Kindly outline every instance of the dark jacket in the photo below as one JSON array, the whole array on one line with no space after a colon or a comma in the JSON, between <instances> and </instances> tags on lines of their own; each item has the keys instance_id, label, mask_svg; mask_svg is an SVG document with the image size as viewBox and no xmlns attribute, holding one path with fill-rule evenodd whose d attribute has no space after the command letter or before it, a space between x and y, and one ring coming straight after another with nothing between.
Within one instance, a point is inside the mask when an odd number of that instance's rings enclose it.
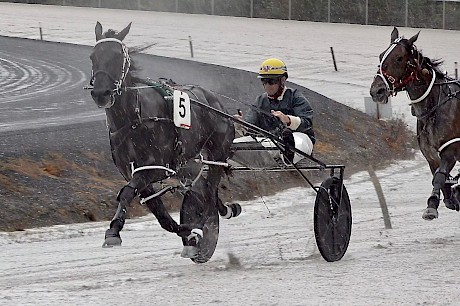
<instances>
[{"instance_id":1,"label":"dark jacket","mask_svg":"<svg viewBox=\"0 0 460 306\"><path fill-rule=\"evenodd\" d=\"M265 130L272 132L276 131L279 126L280 122L277 118L272 115L268 115L272 110L276 111L280 111L287 115L295 116L301 118L301 125L294 131L304 133L309 136L313 143L315 143L315 139L314 132L312 127L313 111L308 101L299 90L295 89L287 88L286 89L281 100L269 99L267 93L257 96L253 109L252 107L244 116L244 120L257 126ZM259 109L265 113L258 112Z\"/></svg>"}]
</instances>

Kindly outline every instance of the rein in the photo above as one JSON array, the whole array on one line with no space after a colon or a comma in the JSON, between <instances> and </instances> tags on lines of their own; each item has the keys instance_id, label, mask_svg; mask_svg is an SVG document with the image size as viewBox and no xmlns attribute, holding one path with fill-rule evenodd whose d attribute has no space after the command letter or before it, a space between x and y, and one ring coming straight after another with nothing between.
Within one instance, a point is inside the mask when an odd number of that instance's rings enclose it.
<instances>
[{"instance_id":1,"label":"rein","mask_svg":"<svg viewBox=\"0 0 460 306\"><path fill-rule=\"evenodd\" d=\"M157 90L161 93L165 91L159 91L158 87L154 86L146 85L147 86L129 87L124 87L125 92L131 91L135 91L136 97L136 108L135 106L136 119L128 123L122 127L115 131L108 131L113 135L123 130L127 127L130 127L132 131L136 129L140 126L143 125L145 121L162 122L169 123L173 123L173 120L171 118L159 117L155 116L151 117L142 117L142 105L139 99L139 91L142 89L152 88ZM173 95L169 94L163 96L164 101L171 100L172 96Z\"/></svg>"}]
</instances>

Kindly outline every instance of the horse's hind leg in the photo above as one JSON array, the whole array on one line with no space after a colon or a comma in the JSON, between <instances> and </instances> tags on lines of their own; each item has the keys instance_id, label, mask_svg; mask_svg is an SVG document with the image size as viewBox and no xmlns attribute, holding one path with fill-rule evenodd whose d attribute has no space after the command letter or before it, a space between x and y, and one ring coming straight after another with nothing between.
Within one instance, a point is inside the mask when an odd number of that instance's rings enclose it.
<instances>
[{"instance_id":1,"label":"horse's hind leg","mask_svg":"<svg viewBox=\"0 0 460 306\"><path fill-rule=\"evenodd\" d=\"M182 202L180 214L180 221L182 226L194 227L194 233L190 232L190 235L182 238L184 247L181 256L185 258L195 258L198 254L197 244L201 238L202 239L204 235L203 228L205 223L205 219L207 215L204 204L206 201L206 195L201 193L206 193L206 184L204 184L199 193L197 190L196 185L184 194L184 198ZM201 177L200 180L205 181Z\"/></svg>"},{"instance_id":2,"label":"horse's hind leg","mask_svg":"<svg viewBox=\"0 0 460 306\"><path fill-rule=\"evenodd\" d=\"M235 130L231 121L222 121L220 117L210 140L207 144L207 151L209 159L216 161L220 161L225 162L231 155L231 148L235 135ZM218 186L224 173L224 169L222 166L210 165L208 173L208 181L210 185L210 189L214 191L213 195L215 204L221 217L227 219L238 216L241 212L241 207L238 203L234 203L227 205L222 202L218 196ZM217 99L216 97L205 93L207 99L210 101Z\"/></svg>"},{"instance_id":3,"label":"horse's hind leg","mask_svg":"<svg viewBox=\"0 0 460 306\"><path fill-rule=\"evenodd\" d=\"M215 191L214 198L214 204L215 202L220 216L225 219L229 219L233 217L236 217L241 214L242 210L240 204L236 203L224 204L218 196L218 185L220 181L223 174L223 169L219 166L210 166L208 177L209 184L211 190Z\"/></svg>"},{"instance_id":4,"label":"horse's hind leg","mask_svg":"<svg viewBox=\"0 0 460 306\"><path fill-rule=\"evenodd\" d=\"M216 191L217 205L218 210L220 216L225 219L229 219L233 217L236 217L240 215L242 211L241 205L237 203L224 204L218 196Z\"/></svg>"},{"instance_id":5,"label":"horse's hind leg","mask_svg":"<svg viewBox=\"0 0 460 306\"><path fill-rule=\"evenodd\" d=\"M219 214L215 202L217 202L215 185L208 180L210 178L200 177L194 184L190 190L185 193L181 209L180 216L182 226L188 225L192 229L190 235L182 238L184 247L181 256L186 258L190 258L197 263L202 263L208 261L214 253L217 244L219 232Z\"/></svg>"},{"instance_id":6,"label":"horse's hind leg","mask_svg":"<svg viewBox=\"0 0 460 306\"><path fill-rule=\"evenodd\" d=\"M451 187L454 185L451 183L446 183L444 187L441 189L443 194L443 201L446 207L446 208L457 211L460 211L460 186Z\"/></svg>"}]
</instances>

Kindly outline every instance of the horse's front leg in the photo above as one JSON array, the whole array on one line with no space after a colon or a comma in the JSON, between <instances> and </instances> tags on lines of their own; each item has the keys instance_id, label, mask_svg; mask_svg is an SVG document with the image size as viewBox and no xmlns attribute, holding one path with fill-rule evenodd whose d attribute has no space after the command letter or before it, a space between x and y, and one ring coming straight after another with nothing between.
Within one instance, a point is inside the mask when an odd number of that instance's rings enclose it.
<instances>
[{"instance_id":1,"label":"horse's front leg","mask_svg":"<svg viewBox=\"0 0 460 306\"><path fill-rule=\"evenodd\" d=\"M444 196L446 200L446 197L450 198L451 192L446 190L448 187L450 190L450 186L446 186L446 180L450 172L455 164L455 158L449 154L448 150L444 150L440 155L441 159L440 166L434 171L432 184L433 188L431 196L427 199L427 207L423 213L422 218L426 220L432 220L438 217L438 210L440 199L440 191L443 190Z\"/></svg>"},{"instance_id":2,"label":"horse's front leg","mask_svg":"<svg viewBox=\"0 0 460 306\"><path fill-rule=\"evenodd\" d=\"M117 211L112 220L108 229L105 234L105 239L103 247L120 246L122 242L120 235L120 231L123 229L125 222L128 207L136 195L136 189L131 182L122 188L119 192L117 197L118 205Z\"/></svg>"},{"instance_id":3,"label":"horse's front leg","mask_svg":"<svg viewBox=\"0 0 460 306\"><path fill-rule=\"evenodd\" d=\"M117 197L118 205L117 211L110 224L110 228L106 231L105 235L105 239L103 247L117 246L121 245L122 241L120 236L120 232L124 226L128 207L132 201L139 191L143 190L150 184L152 180L151 175L152 173L148 171L141 172L135 173L129 183L120 190Z\"/></svg>"}]
</instances>

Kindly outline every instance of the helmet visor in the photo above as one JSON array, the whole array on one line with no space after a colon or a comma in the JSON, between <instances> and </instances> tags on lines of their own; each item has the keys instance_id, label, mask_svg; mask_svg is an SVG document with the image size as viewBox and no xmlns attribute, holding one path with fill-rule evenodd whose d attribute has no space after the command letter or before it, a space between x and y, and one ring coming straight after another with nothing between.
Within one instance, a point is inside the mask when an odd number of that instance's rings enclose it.
<instances>
[{"instance_id":1,"label":"helmet visor","mask_svg":"<svg viewBox=\"0 0 460 306\"><path fill-rule=\"evenodd\" d=\"M259 74L257 78L262 79L266 79L271 78L275 79L276 78L280 78L285 75L283 74Z\"/></svg>"}]
</instances>

